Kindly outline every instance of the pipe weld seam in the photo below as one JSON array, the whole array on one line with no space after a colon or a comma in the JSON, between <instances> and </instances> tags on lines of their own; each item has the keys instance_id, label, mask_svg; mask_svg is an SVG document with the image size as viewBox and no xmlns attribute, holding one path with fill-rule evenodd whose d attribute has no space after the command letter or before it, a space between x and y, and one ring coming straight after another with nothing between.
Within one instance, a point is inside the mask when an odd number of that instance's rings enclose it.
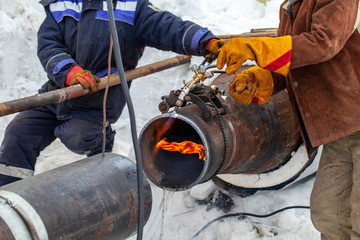
<instances>
[{"instance_id":1,"label":"pipe weld seam","mask_svg":"<svg viewBox=\"0 0 360 240\"><path fill-rule=\"evenodd\" d=\"M4 199L9 206L14 210L23 221L26 225L31 235L32 239L37 240L48 240L48 234L44 224L41 218L33 207L24 199L20 196L15 193L8 191L4 190L0 190L0 198Z\"/></svg>"}]
</instances>

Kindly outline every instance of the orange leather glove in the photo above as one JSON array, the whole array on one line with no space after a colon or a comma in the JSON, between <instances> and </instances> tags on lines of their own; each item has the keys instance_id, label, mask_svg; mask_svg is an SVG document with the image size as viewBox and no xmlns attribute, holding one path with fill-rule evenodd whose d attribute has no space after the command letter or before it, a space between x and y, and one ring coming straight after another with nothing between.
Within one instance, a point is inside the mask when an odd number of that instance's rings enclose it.
<instances>
[{"instance_id":1,"label":"orange leather glove","mask_svg":"<svg viewBox=\"0 0 360 240\"><path fill-rule=\"evenodd\" d=\"M81 84L84 89L88 89L93 93L97 92L97 83L101 80L90 72L90 71L82 69L80 66L76 65L72 67L70 71L67 75L65 83L65 86L75 85L77 84Z\"/></svg>"},{"instance_id":2,"label":"orange leather glove","mask_svg":"<svg viewBox=\"0 0 360 240\"><path fill-rule=\"evenodd\" d=\"M230 39L222 48L219 54L217 62L217 68L222 69L226 63L227 64L226 73L232 74L239 70L244 62L247 60L255 60L258 66L265 69L282 74L286 77L289 72L292 54L292 38L289 36L277 37L272 38L270 37L260 37L251 39L237 38Z\"/></svg>"},{"instance_id":3,"label":"orange leather glove","mask_svg":"<svg viewBox=\"0 0 360 240\"><path fill-rule=\"evenodd\" d=\"M271 97L274 88L273 79L270 71L256 66L245 70L238 74L230 84L228 88L229 93L234 100L242 104L248 105L252 102L260 104L264 104L268 102Z\"/></svg>"},{"instance_id":4,"label":"orange leather glove","mask_svg":"<svg viewBox=\"0 0 360 240\"><path fill-rule=\"evenodd\" d=\"M211 62L217 58L219 54L221 48L224 46L225 42L224 40L212 39L210 39L205 47L205 50L210 53L206 55L206 58L208 62Z\"/></svg>"}]
</instances>

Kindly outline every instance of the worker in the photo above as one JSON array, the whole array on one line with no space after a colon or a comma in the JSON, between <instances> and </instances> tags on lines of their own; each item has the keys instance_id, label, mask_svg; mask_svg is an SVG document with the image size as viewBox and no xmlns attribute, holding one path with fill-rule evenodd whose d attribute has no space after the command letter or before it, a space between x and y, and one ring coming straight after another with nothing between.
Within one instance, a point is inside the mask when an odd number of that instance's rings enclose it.
<instances>
[{"instance_id":1,"label":"worker","mask_svg":"<svg viewBox=\"0 0 360 240\"><path fill-rule=\"evenodd\" d=\"M38 92L42 93L80 83L84 88L90 90L91 94L56 104L53 104L19 113L7 127L0 151L0 186L28 177L33 175L36 161L41 151L49 145L57 138L69 149L73 152L90 156L102 152L103 132L103 111L102 107L105 90L97 91L97 83L101 77L107 76L108 69L108 56L110 45L109 19L106 0L44 0L40 2L44 7L46 16L38 32L38 57L49 79ZM114 14L123 62L124 70L135 69L146 45L167 51L172 51L182 54L215 57L223 42L217 39L209 30L189 21L185 21L169 12L161 10L145 0L123 0L114 2ZM121 114L125 105L125 101L120 84L110 88L107 96L106 117L106 152L112 151L115 132L110 125L117 121ZM116 72L116 63L112 55L111 68L111 74Z\"/></svg>"},{"instance_id":2,"label":"worker","mask_svg":"<svg viewBox=\"0 0 360 240\"><path fill-rule=\"evenodd\" d=\"M223 46L218 57L217 66L221 70L226 63L226 73L231 74L237 73L228 88L230 95L238 102L248 105L252 103L265 104L275 92L286 87L295 112L298 117L300 131L309 155L313 153L316 148L323 144L323 148L310 202L311 218L315 227L321 234L321 239L360 239L360 63L360 36L359 32L360 6L358 0L335 0L331 1L321 0L291 0L282 2L280 9L280 20L277 32L278 37L271 38L263 37L248 39L237 38L229 41ZM245 60L254 60L257 66L241 71L241 67Z\"/></svg>"}]
</instances>

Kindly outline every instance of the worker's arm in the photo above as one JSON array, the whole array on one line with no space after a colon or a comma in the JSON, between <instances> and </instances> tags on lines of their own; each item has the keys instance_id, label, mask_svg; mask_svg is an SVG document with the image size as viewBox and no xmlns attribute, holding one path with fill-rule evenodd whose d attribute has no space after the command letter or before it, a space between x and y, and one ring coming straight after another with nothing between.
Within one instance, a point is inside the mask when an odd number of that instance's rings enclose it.
<instances>
[{"instance_id":1,"label":"worker's arm","mask_svg":"<svg viewBox=\"0 0 360 240\"><path fill-rule=\"evenodd\" d=\"M273 95L285 89L286 89L286 84L285 77L282 75L277 73L271 72L272 77L274 85L273 93L272 93Z\"/></svg>"},{"instance_id":2,"label":"worker's arm","mask_svg":"<svg viewBox=\"0 0 360 240\"><path fill-rule=\"evenodd\" d=\"M227 65L226 72L229 74L236 72L246 60L255 60L259 67L287 76L290 69L317 64L328 61L336 55L343 48L358 26L360 19L358 19L359 5L358 1L349 1L337 0L331 1L321 0L316 2L315 10L312 15L311 31L302 33L300 35L292 36L288 35L274 38L262 37L251 39L236 38L232 39L226 43L220 52L217 65L220 69Z\"/></svg>"},{"instance_id":3,"label":"worker's arm","mask_svg":"<svg viewBox=\"0 0 360 240\"><path fill-rule=\"evenodd\" d=\"M351 0L336 0L332 1L322 0L318 0L312 14L311 31L292 37L293 47L293 54L291 62L291 68L296 68L321 63L327 61L335 56L343 48L358 26L360 18L358 18L359 10L359 2Z\"/></svg>"},{"instance_id":4,"label":"worker's arm","mask_svg":"<svg viewBox=\"0 0 360 240\"><path fill-rule=\"evenodd\" d=\"M100 80L89 71L82 69L71 56L64 43L64 37L63 33L65 27L63 19L64 15L61 15L65 12L58 11L51 12L48 5L56 1L44 0L40 2L42 3L45 9L46 17L38 32L38 56L44 68L48 75L49 79L53 82L55 86L62 88L66 86L81 84L83 88L88 89L92 92L97 92L97 84ZM80 16L80 9L76 9L69 13L72 17L78 20ZM63 4L61 1L59 5Z\"/></svg>"},{"instance_id":5,"label":"worker's arm","mask_svg":"<svg viewBox=\"0 0 360 240\"><path fill-rule=\"evenodd\" d=\"M65 86L65 81L66 77L70 70L72 66L76 65L75 61L70 55L68 51L63 42L64 41L64 37L62 33L61 28L63 26L63 22L57 23L49 9L47 5L51 3L51 1L42 1L45 9L46 17L39 29L38 34L38 48L37 52L41 63L49 78L56 86L61 88Z\"/></svg>"},{"instance_id":6,"label":"worker's arm","mask_svg":"<svg viewBox=\"0 0 360 240\"><path fill-rule=\"evenodd\" d=\"M190 21L184 21L170 12L161 10L155 7L149 2L145 0L138 0L135 18L135 26L137 38L142 40L141 41L146 45L163 50L172 51L182 54L205 56L206 54L205 47L210 39L217 38L206 28L204 28Z\"/></svg>"}]
</instances>

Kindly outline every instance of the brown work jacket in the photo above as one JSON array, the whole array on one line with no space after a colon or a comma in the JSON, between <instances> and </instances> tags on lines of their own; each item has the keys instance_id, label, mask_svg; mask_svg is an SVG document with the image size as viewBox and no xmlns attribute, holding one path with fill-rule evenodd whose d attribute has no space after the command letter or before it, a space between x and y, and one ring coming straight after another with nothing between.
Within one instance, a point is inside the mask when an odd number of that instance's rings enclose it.
<instances>
[{"instance_id":1,"label":"brown work jacket","mask_svg":"<svg viewBox=\"0 0 360 240\"><path fill-rule=\"evenodd\" d=\"M287 89L302 126L302 135L304 140L308 137L312 145L306 144L310 152L309 145L313 147L328 143L360 130L360 53L359 0L295 0L292 6L292 18L289 13L289 1L284 1L280 8L280 20L278 31L279 36L292 35L293 50L289 74L285 81Z\"/></svg>"}]
</instances>

